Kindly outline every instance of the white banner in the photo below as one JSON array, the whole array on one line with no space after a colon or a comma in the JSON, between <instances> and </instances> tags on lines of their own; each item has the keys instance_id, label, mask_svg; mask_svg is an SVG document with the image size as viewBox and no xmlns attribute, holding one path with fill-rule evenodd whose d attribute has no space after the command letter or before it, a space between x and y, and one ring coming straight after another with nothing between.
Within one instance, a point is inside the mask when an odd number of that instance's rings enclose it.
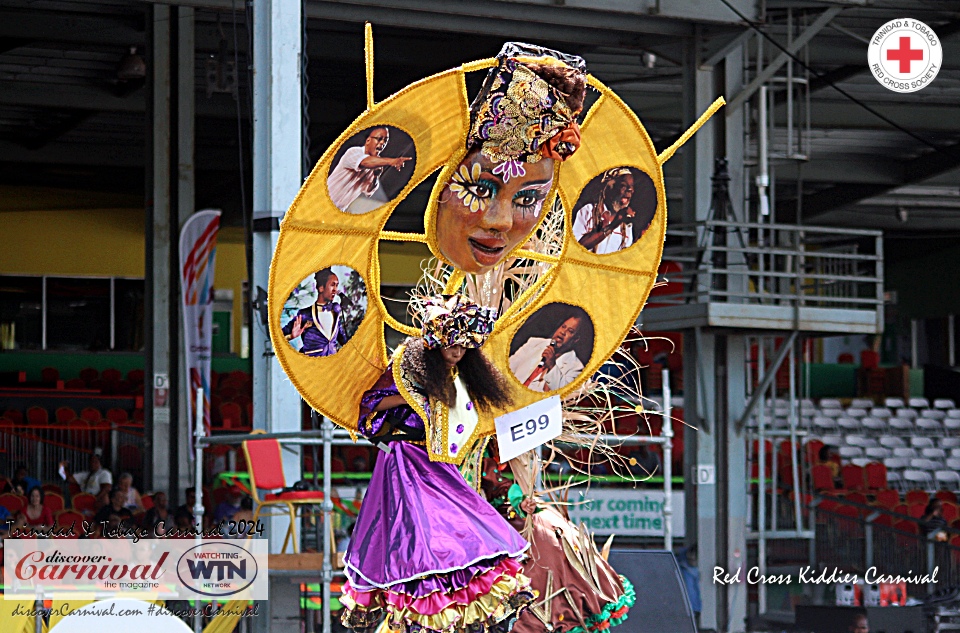
<instances>
[{"instance_id":1,"label":"white banner","mask_svg":"<svg viewBox=\"0 0 960 633\"><path fill-rule=\"evenodd\" d=\"M186 364L186 380L190 437L192 442L196 417L196 390L203 388L204 398L203 420L209 435L210 407L210 382L213 310L213 290L217 235L221 212L217 210L202 210L190 216L181 230L179 245L182 301L184 325L184 344Z\"/></svg>"},{"instance_id":2,"label":"white banner","mask_svg":"<svg viewBox=\"0 0 960 633\"><path fill-rule=\"evenodd\" d=\"M167 538L138 540L118 539L5 539L4 544L4 599L13 599L41 595L45 598L60 599L67 597L123 597L143 599L177 598L181 599L210 598L226 600L248 599L263 600L268 598L268 539L221 539Z\"/></svg>"},{"instance_id":3,"label":"white banner","mask_svg":"<svg viewBox=\"0 0 960 633\"><path fill-rule=\"evenodd\" d=\"M560 399L557 395L536 402L521 409L506 414L495 419L500 460L504 463L517 456L533 449L559 436L562 431L562 411Z\"/></svg>"},{"instance_id":4,"label":"white banner","mask_svg":"<svg viewBox=\"0 0 960 633\"><path fill-rule=\"evenodd\" d=\"M569 501L573 503L569 509L570 520L576 524L585 523L589 531L599 535L613 534L623 536L663 537L664 531L663 504L665 496L663 490L601 489L593 488L589 490L571 490ZM683 537L685 531L684 492L672 492L672 536Z\"/></svg>"}]
</instances>

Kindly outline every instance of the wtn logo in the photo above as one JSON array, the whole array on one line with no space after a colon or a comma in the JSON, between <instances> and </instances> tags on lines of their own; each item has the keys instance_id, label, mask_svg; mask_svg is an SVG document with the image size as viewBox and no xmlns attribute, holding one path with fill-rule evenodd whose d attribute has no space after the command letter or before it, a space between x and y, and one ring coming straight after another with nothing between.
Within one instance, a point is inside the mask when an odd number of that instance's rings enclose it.
<instances>
[{"instance_id":1,"label":"wtn logo","mask_svg":"<svg viewBox=\"0 0 960 633\"><path fill-rule=\"evenodd\" d=\"M240 560L238 564L228 560L215 561L205 560L196 561L187 559L187 564L189 572L194 580L204 579L205 580L211 580L215 571L217 576L213 580L221 581L225 579L232 580L238 577L246 581L247 575L247 560Z\"/></svg>"}]
</instances>

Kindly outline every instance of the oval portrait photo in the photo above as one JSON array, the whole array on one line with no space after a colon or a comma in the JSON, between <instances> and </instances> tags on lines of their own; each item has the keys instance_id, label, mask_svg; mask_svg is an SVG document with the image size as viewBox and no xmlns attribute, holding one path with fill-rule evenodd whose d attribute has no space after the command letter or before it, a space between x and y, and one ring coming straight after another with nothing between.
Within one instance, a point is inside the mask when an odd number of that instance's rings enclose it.
<instances>
[{"instance_id":1,"label":"oval portrait photo","mask_svg":"<svg viewBox=\"0 0 960 633\"><path fill-rule=\"evenodd\" d=\"M356 133L343 143L334 156L327 180L327 187L332 202L341 211L353 214L363 214L374 210L395 199L409 182L415 170L416 152L414 141L407 133L393 126L385 125L371 127Z\"/></svg>"},{"instance_id":2,"label":"oval portrait photo","mask_svg":"<svg viewBox=\"0 0 960 633\"><path fill-rule=\"evenodd\" d=\"M284 305L281 315L281 326L285 338L296 351L308 356L329 356L338 352L353 336L366 314L368 300L365 282L358 272L347 266L334 265L321 270L303 280L291 293Z\"/></svg>"},{"instance_id":3,"label":"oval portrait photo","mask_svg":"<svg viewBox=\"0 0 960 633\"><path fill-rule=\"evenodd\" d=\"M589 251L598 254L615 253L630 246L641 237L650 225L656 212L658 202L656 186L648 175L638 168L622 166L610 169L590 180L581 192L573 209L573 234L578 243Z\"/></svg>"},{"instance_id":4,"label":"oval portrait photo","mask_svg":"<svg viewBox=\"0 0 960 633\"><path fill-rule=\"evenodd\" d=\"M510 371L519 382L533 391L550 392L566 386L578 378L591 357L594 344L594 328L590 317L582 308L564 303L554 302L539 308L519 329L511 342L509 363Z\"/></svg>"}]
</instances>

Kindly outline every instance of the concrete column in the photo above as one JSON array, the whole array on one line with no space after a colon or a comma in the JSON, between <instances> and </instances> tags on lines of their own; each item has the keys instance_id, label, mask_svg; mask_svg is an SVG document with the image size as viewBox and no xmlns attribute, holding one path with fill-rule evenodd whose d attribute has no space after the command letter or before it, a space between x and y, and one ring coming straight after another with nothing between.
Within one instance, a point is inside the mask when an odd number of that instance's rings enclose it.
<instances>
[{"instance_id":1,"label":"concrete column","mask_svg":"<svg viewBox=\"0 0 960 633\"><path fill-rule=\"evenodd\" d=\"M176 92L177 204L176 233L173 237L175 248L179 249L180 228L195 211L195 22L193 7L180 6L176 8ZM182 490L193 485L193 470L190 466L192 455L188 423L188 407L197 397L190 392L183 339L182 290L180 286L179 255L177 251L175 261L175 282L178 289L176 306L179 341L176 351L180 379L176 385L181 394L178 400L178 421L176 429L178 488Z\"/></svg>"},{"instance_id":2,"label":"concrete column","mask_svg":"<svg viewBox=\"0 0 960 633\"><path fill-rule=\"evenodd\" d=\"M151 168L147 207L146 229L145 296L146 328L145 381L148 386L145 393L145 449L148 481L143 486L156 490L170 490L170 455L171 391L171 340L169 323L173 274L171 266L170 102L171 98L170 55L170 6L154 4L147 17L151 21L150 88L152 95L150 102L152 136L149 143L151 151L148 157Z\"/></svg>"},{"instance_id":3,"label":"concrete column","mask_svg":"<svg viewBox=\"0 0 960 633\"><path fill-rule=\"evenodd\" d=\"M300 3L283 0L262 0L253 4L254 18L254 145L253 149L254 197L254 232L253 297L257 287L267 288L270 262L279 234L279 222L298 191L301 184L301 18ZM254 428L269 431L291 431L301 429L300 398L274 356L266 325L256 322L252 325L253 337L252 357L253 373ZM283 449L282 453L287 484L292 485L300 475L300 451ZM266 528L271 540L271 551L279 551L288 522L284 519L272 519Z\"/></svg>"}]
</instances>

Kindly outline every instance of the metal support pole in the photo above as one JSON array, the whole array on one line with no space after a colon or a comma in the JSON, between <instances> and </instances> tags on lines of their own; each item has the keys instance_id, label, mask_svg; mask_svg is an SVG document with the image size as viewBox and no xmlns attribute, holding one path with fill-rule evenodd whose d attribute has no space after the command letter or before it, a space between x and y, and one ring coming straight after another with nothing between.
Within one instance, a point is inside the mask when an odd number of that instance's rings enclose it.
<instances>
[{"instance_id":1,"label":"metal support pole","mask_svg":"<svg viewBox=\"0 0 960 633\"><path fill-rule=\"evenodd\" d=\"M797 425L798 421L796 395L796 378L795 347L791 345L789 360L790 384L790 405L789 420L790 436L789 440L790 444L791 475L794 498L795 527L798 537L802 529L801 520L801 491L799 471L799 457L797 453Z\"/></svg>"},{"instance_id":2,"label":"metal support pole","mask_svg":"<svg viewBox=\"0 0 960 633\"><path fill-rule=\"evenodd\" d=\"M765 473L766 469L765 430L765 412L763 400L764 393L770 384L767 380L758 385L760 401L758 428L758 518L757 522L758 544L758 567L761 578L766 575L766 482ZM758 586L758 613L763 615L766 611L766 586L761 582ZM764 340L761 336L758 340L758 372L763 371L770 373L765 367L765 357ZM776 369L771 369L774 374Z\"/></svg>"},{"instance_id":3,"label":"metal support pole","mask_svg":"<svg viewBox=\"0 0 960 633\"><path fill-rule=\"evenodd\" d=\"M911 367L916 370L919 366L918 351L918 326L917 319L911 319L910 326L911 327L910 334L911 356Z\"/></svg>"},{"instance_id":4,"label":"metal support pole","mask_svg":"<svg viewBox=\"0 0 960 633\"><path fill-rule=\"evenodd\" d=\"M323 633L331 633L331 611L330 607L331 593L331 583L333 579L333 572L332 557L336 554L331 546L332 516L333 511L332 494L332 470L331 466L332 454L333 424L331 420L324 417L322 429L324 434L323 455L323 469L324 475L322 513L323 563L322 569L323 591Z\"/></svg>"},{"instance_id":5,"label":"metal support pole","mask_svg":"<svg viewBox=\"0 0 960 633\"><path fill-rule=\"evenodd\" d=\"M193 510L197 530L196 541L200 541L200 534L203 530L203 522L204 508L202 499L203 489L202 484L203 462L203 446L199 439L204 436L205 422L204 391L199 387L196 391L196 409L194 435L195 446L194 467L195 502ZM202 633L203 627L202 617L198 610L194 615L193 625L195 633Z\"/></svg>"},{"instance_id":6,"label":"metal support pole","mask_svg":"<svg viewBox=\"0 0 960 633\"><path fill-rule=\"evenodd\" d=\"M662 369L662 375L663 411L661 432L664 437L663 450L664 503L662 508L664 523L664 550L672 551L673 536L672 531L672 439L674 435L672 425L672 399L669 379L670 374L668 369Z\"/></svg>"},{"instance_id":7,"label":"metal support pole","mask_svg":"<svg viewBox=\"0 0 960 633\"><path fill-rule=\"evenodd\" d=\"M950 314L947 319L948 331L948 363L950 367L955 366L955 314Z\"/></svg>"}]
</instances>

